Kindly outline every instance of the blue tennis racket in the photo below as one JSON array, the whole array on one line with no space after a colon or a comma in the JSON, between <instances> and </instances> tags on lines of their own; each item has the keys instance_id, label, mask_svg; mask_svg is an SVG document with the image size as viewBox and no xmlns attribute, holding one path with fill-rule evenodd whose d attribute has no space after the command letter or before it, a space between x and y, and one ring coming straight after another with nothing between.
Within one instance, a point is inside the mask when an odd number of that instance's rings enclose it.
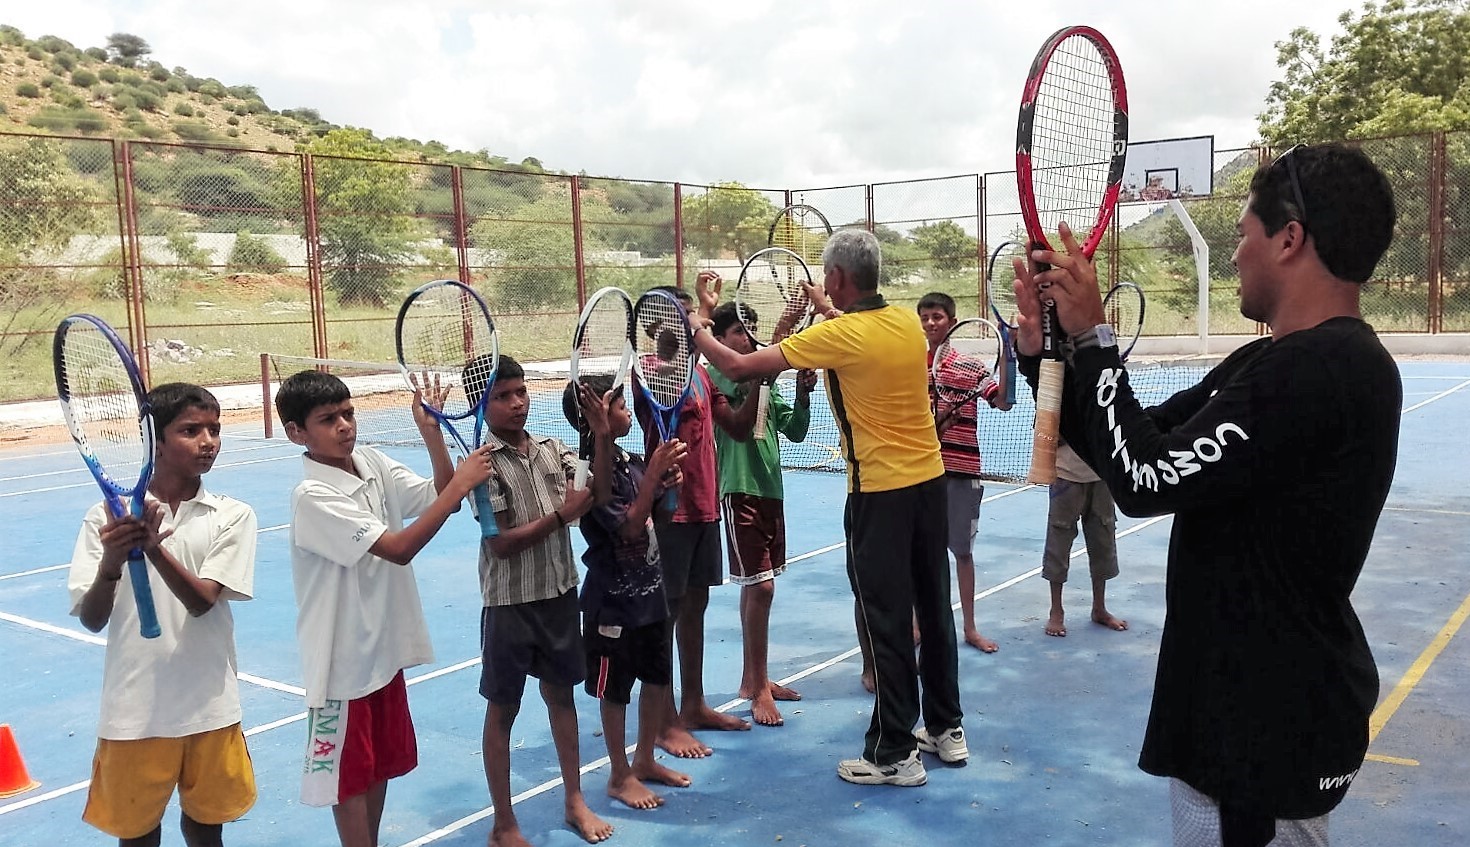
<instances>
[{"instance_id":1,"label":"blue tennis racket","mask_svg":"<svg viewBox=\"0 0 1470 847\"><path fill-rule=\"evenodd\" d=\"M486 304L473 289L455 280L434 280L419 287L408 295L398 313L395 332L398 363L410 388L414 388L414 374L423 382L448 388L442 410L424 402L423 407L446 429L466 456L483 445L486 405L495 381L499 362L498 335ZM474 501L483 537L492 539L500 534L490 502L488 482L474 488ZM468 421L474 422L470 442L460 429Z\"/></svg>"},{"instance_id":2,"label":"blue tennis racket","mask_svg":"<svg viewBox=\"0 0 1470 847\"><path fill-rule=\"evenodd\" d=\"M116 518L127 514L142 518L147 489L154 466L155 446L154 427L137 361L112 328L97 316L76 313L62 320L54 334L53 359L58 396L69 430L87 467L99 485L109 512ZM128 570L143 638L155 638L161 634L143 551L137 547L129 552Z\"/></svg>"},{"instance_id":3,"label":"blue tennis racket","mask_svg":"<svg viewBox=\"0 0 1470 847\"><path fill-rule=\"evenodd\" d=\"M636 303L634 309L637 349L633 364L638 386L650 406L660 440L666 442L677 433L680 411L691 390L694 360L692 335L685 310L680 302L667 291L655 289L644 293ZM665 507L671 511L677 506L677 492L671 488L666 494Z\"/></svg>"}]
</instances>

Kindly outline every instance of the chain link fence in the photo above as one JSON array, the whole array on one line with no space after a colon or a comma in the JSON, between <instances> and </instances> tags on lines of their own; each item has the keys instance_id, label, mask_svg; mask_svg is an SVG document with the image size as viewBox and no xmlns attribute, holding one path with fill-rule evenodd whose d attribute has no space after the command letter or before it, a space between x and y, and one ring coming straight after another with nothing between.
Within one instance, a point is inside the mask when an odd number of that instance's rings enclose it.
<instances>
[{"instance_id":1,"label":"chain link fence","mask_svg":"<svg viewBox=\"0 0 1470 847\"><path fill-rule=\"evenodd\" d=\"M497 318L505 351L528 360L563 359L577 313L590 291L612 284L636 294L656 285L692 285L695 272L711 268L733 283L745 258L766 245L778 211L795 204L815 207L835 229L857 226L872 230L883 244L886 295L909 306L931 289L948 292L966 314L981 314L987 253L1005 240L1024 240L1013 173L998 173L862 185L771 190L734 184L696 185L135 141L0 133L0 402L50 395L49 338L60 317L76 310L99 314L131 339L154 383L177 378L217 385L251 380L261 352L367 361L393 360L392 323L403 294L431 278L457 278L481 290ZM1470 132L1360 141L1394 182L1400 213L1397 240L1363 293L1364 312L1381 332L1470 332ZM1133 281L1148 292L1148 335L1198 335L1201 295L1189 236L1165 203L1121 205L1097 256L1105 282ZM1209 247L1208 334L1255 334L1264 328L1239 316L1232 256L1236 221L1251 173L1273 151L1246 148L1215 151L1213 193L1181 201ZM823 238L804 238L816 265Z\"/></svg>"}]
</instances>

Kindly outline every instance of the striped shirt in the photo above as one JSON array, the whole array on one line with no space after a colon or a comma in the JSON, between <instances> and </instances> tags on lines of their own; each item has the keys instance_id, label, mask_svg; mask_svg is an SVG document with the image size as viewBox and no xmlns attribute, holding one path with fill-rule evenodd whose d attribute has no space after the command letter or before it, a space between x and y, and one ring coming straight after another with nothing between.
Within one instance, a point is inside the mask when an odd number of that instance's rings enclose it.
<instances>
[{"instance_id":1,"label":"striped shirt","mask_svg":"<svg viewBox=\"0 0 1470 847\"><path fill-rule=\"evenodd\" d=\"M981 474L981 457L978 439L977 400L971 399L953 412L949 419L949 424L940 436L941 453L946 474L975 477ZM937 379L945 386L959 392L967 392L977 387L989 374L988 368L979 360L967 359L951 347L946 350L946 359L940 362ZM927 356L932 371L934 351ZM941 415L946 408L941 394Z\"/></svg>"},{"instance_id":2,"label":"striped shirt","mask_svg":"<svg viewBox=\"0 0 1470 847\"><path fill-rule=\"evenodd\" d=\"M568 479L575 469L575 454L557 438L529 435L530 450L527 456L488 433L484 442L492 447L492 464L502 484L490 483L491 503L501 530L525 524L543 517L562 505L566 498ZM577 575L568 529L560 529L526 549L507 558L496 557L488 539L482 539L479 566L482 597L485 606L513 605L558 597L577 586Z\"/></svg>"}]
</instances>

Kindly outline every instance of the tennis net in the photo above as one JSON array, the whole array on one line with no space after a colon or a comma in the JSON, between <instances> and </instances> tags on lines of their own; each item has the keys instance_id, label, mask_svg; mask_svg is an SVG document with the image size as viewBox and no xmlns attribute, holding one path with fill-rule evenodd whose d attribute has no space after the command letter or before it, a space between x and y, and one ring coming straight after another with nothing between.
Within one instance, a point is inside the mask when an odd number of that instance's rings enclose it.
<instances>
[{"instance_id":1,"label":"tennis net","mask_svg":"<svg viewBox=\"0 0 1470 847\"><path fill-rule=\"evenodd\" d=\"M276 429L271 401L281 381L299 371L311 369L333 374L344 380L352 392L357 417L359 442L377 446L414 446L421 442L410 411L411 395L396 363L375 363L270 354L262 354L261 383L266 437L272 437ZM991 480L1018 483L1024 481L1030 462L1034 402L1024 384L1018 388L1016 405L1006 413L980 405L978 428L982 457L982 476ZM781 437L782 466L792 470L845 471L838 428L820 382L811 399L811 423L805 440L796 444ZM554 436L573 446L576 442L575 431L562 415L562 392L569 376L566 361L523 364L532 403L527 428L537 434ZM1144 406L1158 404L1176 392L1197 384L1219 360L1218 356L1132 361L1128 366L1132 387ZM789 399L794 395L794 374L787 373L774 389ZM641 435L636 429L620 442L627 450L642 452Z\"/></svg>"}]
</instances>

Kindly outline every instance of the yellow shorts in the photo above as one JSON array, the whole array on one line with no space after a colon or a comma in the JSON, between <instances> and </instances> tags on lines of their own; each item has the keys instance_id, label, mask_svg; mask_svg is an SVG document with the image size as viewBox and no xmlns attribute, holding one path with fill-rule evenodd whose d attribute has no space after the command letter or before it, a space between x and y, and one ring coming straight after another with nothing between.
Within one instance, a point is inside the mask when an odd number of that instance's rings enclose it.
<instances>
[{"instance_id":1,"label":"yellow shorts","mask_svg":"<svg viewBox=\"0 0 1470 847\"><path fill-rule=\"evenodd\" d=\"M176 785L179 791L181 809L192 820L204 824L221 824L237 819L252 807L257 796L253 768L240 725L236 725L177 738L152 738L122 741L99 739L94 759L91 784L83 820L101 831L121 839L139 838L159 826Z\"/></svg>"}]
</instances>

